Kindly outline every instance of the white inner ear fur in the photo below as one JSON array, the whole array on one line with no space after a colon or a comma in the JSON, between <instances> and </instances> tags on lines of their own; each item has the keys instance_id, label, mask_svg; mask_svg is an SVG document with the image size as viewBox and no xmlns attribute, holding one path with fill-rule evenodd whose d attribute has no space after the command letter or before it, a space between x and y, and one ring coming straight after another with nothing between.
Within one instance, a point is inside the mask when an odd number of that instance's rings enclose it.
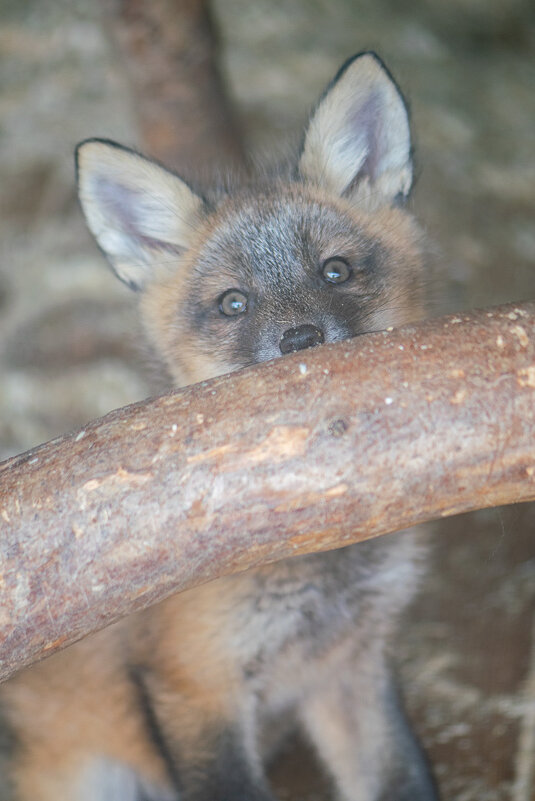
<instances>
[{"instance_id":1,"label":"white inner ear fur","mask_svg":"<svg viewBox=\"0 0 535 801\"><path fill-rule=\"evenodd\" d=\"M378 60L368 53L355 59L346 69L320 103L310 121L299 166L302 177L340 195L347 195L352 201L369 208L374 208L392 202L397 195L408 195L413 177L409 123L406 108L397 88Z\"/></svg>"},{"instance_id":2,"label":"white inner ear fur","mask_svg":"<svg viewBox=\"0 0 535 801\"><path fill-rule=\"evenodd\" d=\"M192 233L200 221L203 201L178 177L135 153L104 142L90 141L80 146L78 155L79 197L90 229L120 278L135 288L141 288L155 276L155 272L177 261L173 257L189 247Z\"/></svg>"}]
</instances>

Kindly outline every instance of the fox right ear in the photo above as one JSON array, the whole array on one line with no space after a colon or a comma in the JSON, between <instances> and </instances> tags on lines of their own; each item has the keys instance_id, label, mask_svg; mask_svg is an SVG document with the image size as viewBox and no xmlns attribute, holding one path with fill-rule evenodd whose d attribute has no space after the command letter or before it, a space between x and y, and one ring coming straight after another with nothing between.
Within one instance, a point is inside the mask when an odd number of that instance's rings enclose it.
<instances>
[{"instance_id":1,"label":"fox right ear","mask_svg":"<svg viewBox=\"0 0 535 801\"><path fill-rule=\"evenodd\" d=\"M403 97L385 66L374 53L364 53L354 57L344 64L315 109L306 132L299 168L303 178L350 200L357 205L372 209L406 197L410 191L413 175L410 133L407 109Z\"/></svg>"},{"instance_id":2,"label":"fox right ear","mask_svg":"<svg viewBox=\"0 0 535 801\"><path fill-rule=\"evenodd\" d=\"M179 255L189 247L192 233L202 219L203 201L181 179L149 160L130 150L105 140L91 139L81 143L76 150L76 160L79 197L88 226L120 279L134 289L142 289L162 265L174 263Z\"/></svg>"}]
</instances>

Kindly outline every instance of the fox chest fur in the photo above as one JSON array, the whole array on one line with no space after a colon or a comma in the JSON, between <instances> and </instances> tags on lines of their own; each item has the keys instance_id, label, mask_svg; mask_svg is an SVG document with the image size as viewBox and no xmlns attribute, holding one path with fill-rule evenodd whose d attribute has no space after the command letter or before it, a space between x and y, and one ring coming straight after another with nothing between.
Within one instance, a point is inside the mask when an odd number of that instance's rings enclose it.
<instances>
[{"instance_id":1,"label":"fox chest fur","mask_svg":"<svg viewBox=\"0 0 535 801\"><path fill-rule=\"evenodd\" d=\"M328 553L301 557L213 582L184 593L105 630L15 677L0 690L0 707L8 737L0 755L0 801L274 801L265 770L267 754L287 730L287 719L306 733L342 801L432 801L437 797L425 761L400 705L388 655L399 614L414 594L420 570L420 535L408 532ZM244 185L202 196L177 176L132 151L105 140L89 140L78 147L77 164L80 199L89 226L118 277L139 293L141 316L153 352L178 387L294 352L411 321L424 316L424 264L419 228L404 207L412 182L411 142L406 106L394 81L377 56L367 52L346 62L312 113L299 156L289 168Z\"/></svg>"},{"instance_id":2,"label":"fox chest fur","mask_svg":"<svg viewBox=\"0 0 535 801\"><path fill-rule=\"evenodd\" d=\"M395 537L349 547L336 551L297 558L220 580L190 593L191 599L202 608L202 596L215 605L210 615L210 639L222 641L221 653L229 656L238 681L248 685L256 700L277 705L288 695L289 699L307 690L306 663L311 663L311 681L315 684L318 664L339 645L348 641L354 651L366 653L380 634L384 637L392 630L394 617L389 611L389 606L402 607L411 596L421 568L421 547L412 531ZM174 659L180 661L185 640L193 642L198 634L191 620L191 631L184 629L183 599L176 597L166 602L168 609L164 616L167 635L163 641L165 650L175 650ZM158 636L154 637L154 614L150 610L133 618L129 635L134 663L138 641L143 644L138 658L141 665L149 640L151 651L159 647ZM290 670L279 686L276 681L293 662L299 662L300 668L295 676ZM285 691L292 684L291 693Z\"/></svg>"}]
</instances>

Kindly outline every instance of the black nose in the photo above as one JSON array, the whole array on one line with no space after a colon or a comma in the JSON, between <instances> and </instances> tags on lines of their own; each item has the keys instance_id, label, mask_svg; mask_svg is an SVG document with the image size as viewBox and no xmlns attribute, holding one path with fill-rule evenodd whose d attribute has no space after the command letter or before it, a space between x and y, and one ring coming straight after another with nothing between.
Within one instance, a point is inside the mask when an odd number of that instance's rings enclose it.
<instances>
[{"instance_id":1,"label":"black nose","mask_svg":"<svg viewBox=\"0 0 535 801\"><path fill-rule=\"evenodd\" d=\"M304 324L294 328L287 329L281 337L279 345L282 354L286 354L318 345L324 342L324 333L318 328L310 324Z\"/></svg>"}]
</instances>

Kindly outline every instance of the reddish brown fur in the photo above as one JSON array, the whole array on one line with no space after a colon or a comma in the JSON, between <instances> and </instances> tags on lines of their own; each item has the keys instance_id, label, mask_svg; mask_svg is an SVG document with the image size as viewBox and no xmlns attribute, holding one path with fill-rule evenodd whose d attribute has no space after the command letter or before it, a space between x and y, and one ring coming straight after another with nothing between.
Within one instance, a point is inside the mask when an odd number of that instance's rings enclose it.
<instances>
[{"instance_id":1,"label":"reddish brown fur","mask_svg":"<svg viewBox=\"0 0 535 801\"><path fill-rule=\"evenodd\" d=\"M17 754L11 769L17 798L44 801L74 801L74 785L93 755L104 754L129 766L152 783L168 786L169 778L165 763L147 732L147 722L128 674L130 665L147 664L147 654L155 670L148 683L155 683L156 703L162 701L166 710L160 723L170 738L178 737L192 749L189 760L201 757L206 735L216 722L232 719L240 689L240 678L227 647L229 610L236 604L236 588L231 581L221 580L185 593L96 634L18 675L2 688L0 697L7 717L17 723ZM166 705L166 693L172 696L179 690L186 703Z\"/></svg>"},{"instance_id":2,"label":"reddish brown fur","mask_svg":"<svg viewBox=\"0 0 535 801\"><path fill-rule=\"evenodd\" d=\"M147 736L145 724L139 712L139 705L131 685L126 679L122 648L123 625L109 628L15 677L2 690L2 702L6 716L16 723L16 749L10 775L14 786L14 798L71 801L76 797L74 789L93 754L104 753L144 773L155 783L166 782L165 765Z\"/></svg>"}]
</instances>

